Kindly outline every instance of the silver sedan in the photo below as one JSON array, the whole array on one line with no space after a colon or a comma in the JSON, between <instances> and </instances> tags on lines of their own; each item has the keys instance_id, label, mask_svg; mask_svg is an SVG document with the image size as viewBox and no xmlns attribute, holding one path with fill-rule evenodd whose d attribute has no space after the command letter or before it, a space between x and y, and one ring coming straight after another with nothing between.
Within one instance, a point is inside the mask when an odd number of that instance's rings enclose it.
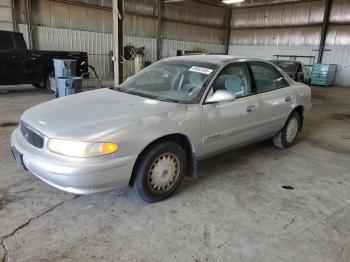
<instances>
[{"instance_id":1,"label":"silver sedan","mask_svg":"<svg viewBox=\"0 0 350 262\"><path fill-rule=\"evenodd\" d=\"M288 148L296 142L298 133L302 128L304 117L310 108L311 91L308 86L295 82L276 66L264 60L239 58L231 56L216 56L203 55L164 59L150 66L132 77L116 88L105 88L58 99L40 104L25 111L21 118L20 125L13 133L11 139L11 147L17 163L48 184L65 191L77 194L87 194L111 190L130 184L142 199L149 202L160 201L172 195L179 186L184 176L196 176L196 165L197 161L216 154L254 142L270 138L278 148Z\"/></svg>"}]
</instances>

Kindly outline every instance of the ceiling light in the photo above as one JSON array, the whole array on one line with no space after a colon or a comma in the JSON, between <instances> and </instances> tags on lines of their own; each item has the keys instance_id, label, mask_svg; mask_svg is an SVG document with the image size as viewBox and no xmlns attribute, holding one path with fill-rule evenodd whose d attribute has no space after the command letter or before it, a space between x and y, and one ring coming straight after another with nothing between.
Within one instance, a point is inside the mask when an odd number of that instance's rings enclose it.
<instances>
[{"instance_id":1,"label":"ceiling light","mask_svg":"<svg viewBox=\"0 0 350 262\"><path fill-rule=\"evenodd\" d=\"M246 1L244 0L222 0L223 3L228 4L240 3Z\"/></svg>"}]
</instances>

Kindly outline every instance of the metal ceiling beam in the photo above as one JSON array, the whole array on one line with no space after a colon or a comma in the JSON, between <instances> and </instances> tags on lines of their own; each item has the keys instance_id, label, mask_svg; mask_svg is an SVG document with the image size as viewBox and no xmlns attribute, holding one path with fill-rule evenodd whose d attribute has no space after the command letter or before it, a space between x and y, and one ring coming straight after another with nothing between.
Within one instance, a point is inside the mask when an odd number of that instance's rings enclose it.
<instances>
[{"instance_id":1,"label":"metal ceiling beam","mask_svg":"<svg viewBox=\"0 0 350 262\"><path fill-rule=\"evenodd\" d=\"M325 0L325 4L323 20L322 24L321 35L317 62L320 63L322 63L323 54L325 46L326 38L328 30L329 25L329 21L330 13L332 5L332 0Z\"/></svg>"},{"instance_id":2,"label":"metal ceiling beam","mask_svg":"<svg viewBox=\"0 0 350 262\"><path fill-rule=\"evenodd\" d=\"M255 30L272 29L281 29L298 28L314 27L318 27L322 26L322 23L313 23L311 24L307 24L289 25L285 25L267 26L261 26L255 27L257 26L249 27L232 27L232 30Z\"/></svg>"},{"instance_id":3,"label":"metal ceiling beam","mask_svg":"<svg viewBox=\"0 0 350 262\"><path fill-rule=\"evenodd\" d=\"M113 9L109 7L107 7L96 5L90 4L77 2L68 0L50 0L56 2L65 3L73 5L87 7L101 10L110 11ZM112 0L113 3L114 0Z\"/></svg>"},{"instance_id":4,"label":"metal ceiling beam","mask_svg":"<svg viewBox=\"0 0 350 262\"><path fill-rule=\"evenodd\" d=\"M183 21L176 19L167 18L163 17L163 21L173 22L178 23L190 25L204 27L215 29L224 30L226 30L226 26L222 26L209 24L200 23L196 23L188 21Z\"/></svg>"},{"instance_id":5,"label":"metal ceiling beam","mask_svg":"<svg viewBox=\"0 0 350 262\"><path fill-rule=\"evenodd\" d=\"M190 1L199 3L208 5L212 6L217 7L227 8L229 6L225 4L220 1L215 1L217 0L212 1L208 0L190 0Z\"/></svg>"},{"instance_id":6,"label":"metal ceiling beam","mask_svg":"<svg viewBox=\"0 0 350 262\"><path fill-rule=\"evenodd\" d=\"M298 1L280 2L276 2L263 4L247 5L237 6L233 5L233 9L246 9L255 8L270 7L275 6L290 5L298 3L302 3L313 2L320 1L318 0L296 0Z\"/></svg>"}]
</instances>

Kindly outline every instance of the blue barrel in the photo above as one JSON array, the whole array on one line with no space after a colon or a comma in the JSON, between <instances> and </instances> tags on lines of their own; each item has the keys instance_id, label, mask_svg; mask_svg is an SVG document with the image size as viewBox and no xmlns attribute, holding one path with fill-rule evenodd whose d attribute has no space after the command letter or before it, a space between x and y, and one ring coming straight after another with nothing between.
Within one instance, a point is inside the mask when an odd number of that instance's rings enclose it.
<instances>
[{"instance_id":1,"label":"blue barrel","mask_svg":"<svg viewBox=\"0 0 350 262\"><path fill-rule=\"evenodd\" d=\"M82 77L57 77L55 78L56 86L56 92L58 93L58 97L62 97L72 95L78 93L80 93L82 90Z\"/></svg>"},{"instance_id":2,"label":"blue barrel","mask_svg":"<svg viewBox=\"0 0 350 262\"><path fill-rule=\"evenodd\" d=\"M56 77L70 77L75 75L76 73L76 60L62 59L52 59L54 60L55 76Z\"/></svg>"}]
</instances>

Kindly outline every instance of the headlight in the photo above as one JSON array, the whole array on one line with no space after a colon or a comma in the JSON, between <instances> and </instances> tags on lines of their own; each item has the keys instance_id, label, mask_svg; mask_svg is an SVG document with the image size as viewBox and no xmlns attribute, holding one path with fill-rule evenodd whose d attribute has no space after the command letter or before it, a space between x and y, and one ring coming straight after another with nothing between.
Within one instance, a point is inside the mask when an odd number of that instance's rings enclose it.
<instances>
[{"instance_id":1,"label":"headlight","mask_svg":"<svg viewBox=\"0 0 350 262\"><path fill-rule=\"evenodd\" d=\"M49 139L47 145L48 149L52 152L67 156L76 157L82 157L80 158L89 157L100 156L110 154L116 152L118 149L118 145L113 143L105 143L85 142L81 142L65 140L57 139Z\"/></svg>"}]
</instances>

